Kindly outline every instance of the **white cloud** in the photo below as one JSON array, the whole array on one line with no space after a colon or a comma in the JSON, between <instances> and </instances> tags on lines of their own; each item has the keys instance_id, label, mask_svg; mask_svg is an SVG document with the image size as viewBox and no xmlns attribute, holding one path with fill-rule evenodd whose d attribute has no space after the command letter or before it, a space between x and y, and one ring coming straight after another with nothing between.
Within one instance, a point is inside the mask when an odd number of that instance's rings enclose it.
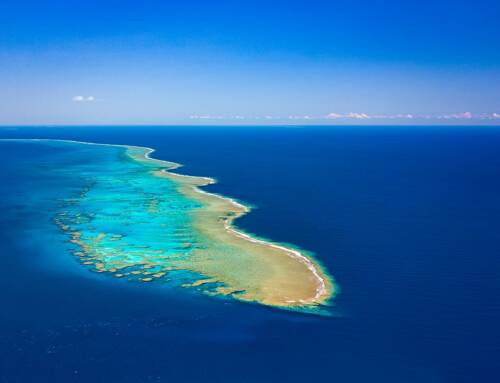
<instances>
[{"instance_id":1,"label":"white cloud","mask_svg":"<svg viewBox=\"0 0 500 383\"><path fill-rule=\"evenodd\" d=\"M344 118L344 116L340 114L336 113L331 113L326 116L327 119L337 119Z\"/></svg>"},{"instance_id":2,"label":"white cloud","mask_svg":"<svg viewBox=\"0 0 500 383\"><path fill-rule=\"evenodd\" d=\"M92 102L96 100L94 96L83 96L80 95L72 97L72 101L75 102Z\"/></svg>"},{"instance_id":3,"label":"white cloud","mask_svg":"<svg viewBox=\"0 0 500 383\"><path fill-rule=\"evenodd\" d=\"M326 115L289 115L284 117L276 115L251 116L239 115L193 115L189 116L190 119L207 120L272 120L277 121L282 120L303 121L340 120L338 122L350 120L396 120L411 120L416 122L420 120L429 120L427 121L437 120L500 120L500 113L489 113L478 114L470 112L463 112L451 114L404 114L371 114L354 112L344 114L333 112ZM75 101L89 101L87 97Z\"/></svg>"},{"instance_id":4,"label":"white cloud","mask_svg":"<svg viewBox=\"0 0 500 383\"><path fill-rule=\"evenodd\" d=\"M352 119L369 119L372 117L364 113L355 113L351 112L345 117Z\"/></svg>"},{"instance_id":5,"label":"white cloud","mask_svg":"<svg viewBox=\"0 0 500 383\"><path fill-rule=\"evenodd\" d=\"M470 112L462 112L460 113L452 114L437 116L438 119L467 119L478 118L481 116L476 116L474 115Z\"/></svg>"},{"instance_id":6,"label":"white cloud","mask_svg":"<svg viewBox=\"0 0 500 383\"><path fill-rule=\"evenodd\" d=\"M347 114L331 113L323 117L325 119L344 119L349 120L378 119L382 120L387 119L407 119L412 120L425 119L430 120L434 119L443 120L460 120L483 119L500 119L500 114L495 113L489 114L476 114L469 112L463 112L452 114L421 115L417 114L378 114L372 115L364 113L358 113L352 112Z\"/></svg>"},{"instance_id":7,"label":"white cloud","mask_svg":"<svg viewBox=\"0 0 500 383\"><path fill-rule=\"evenodd\" d=\"M323 117L319 117L307 115L289 115L287 118L290 120L313 120L320 119ZM280 119L280 117L266 116L267 119L272 119L270 118L276 119Z\"/></svg>"}]
</instances>

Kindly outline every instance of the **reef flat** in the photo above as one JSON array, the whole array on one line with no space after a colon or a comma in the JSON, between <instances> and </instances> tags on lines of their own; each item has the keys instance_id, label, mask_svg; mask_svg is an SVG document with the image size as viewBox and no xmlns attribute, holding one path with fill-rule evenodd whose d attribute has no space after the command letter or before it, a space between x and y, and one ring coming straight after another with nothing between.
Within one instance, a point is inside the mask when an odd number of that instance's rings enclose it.
<instances>
[{"instance_id":1,"label":"reef flat","mask_svg":"<svg viewBox=\"0 0 500 383\"><path fill-rule=\"evenodd\" d=\"M71 160L62 160L59 171L77 173L83 182L83 186L64 199L54 217L54 221L68 236L75 247L74 253L83 265L96 272L111 274L118 278L147 282L169 282L198 290L213 296L230 296L239 300L284 308L314 310L327 303L335 291L333 282L321 265L309 254L294 248L254 237L235 228L233 220L250 211L248 207L232 199L204 191L199 188L214 182L212 178L181 175L171 171L181 165L152 158L153 149L133 146L96 144L71 141L49 140L37 140L32 142L53 146L55 150L62 147L71 149L73 156Z\"/></svg>"}]
</instances>

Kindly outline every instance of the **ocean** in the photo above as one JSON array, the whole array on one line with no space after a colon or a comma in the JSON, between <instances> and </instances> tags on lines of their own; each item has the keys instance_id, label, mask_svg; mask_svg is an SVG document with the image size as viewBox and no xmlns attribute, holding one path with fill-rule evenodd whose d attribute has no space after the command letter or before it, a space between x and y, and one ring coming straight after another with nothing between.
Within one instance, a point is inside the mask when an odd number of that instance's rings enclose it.
<instances>
[{"instance_id":1,"label":"ocean","mask_svg":"<svg viewBox=\"0 0 500 383\"><path fill-rule=\"evenodd\" d=\"M248 382L302 382L318 379L336 382L461 382L496 381L500 371L500 197L500 128L492 127L117 127L0 127L0 138L51 138L155 147L154 157L183 164L180 173L217 178L218 183L204 188L252 205L253 211L236 221L237 226L249 233L312 251L332 276L340 291L333 300L329 316L301 313L193 293L185 289L130 282L91 272L75 260L66 236L44 212L56 209L55 202L64 196L58 184L79 183L77 173L56 177L49 182L43 173L51 164L34 162L46 149L32 145L20 150L10 143L0 143L3 163L0 169L0 382Z\"/></svg>"}]
</instances>

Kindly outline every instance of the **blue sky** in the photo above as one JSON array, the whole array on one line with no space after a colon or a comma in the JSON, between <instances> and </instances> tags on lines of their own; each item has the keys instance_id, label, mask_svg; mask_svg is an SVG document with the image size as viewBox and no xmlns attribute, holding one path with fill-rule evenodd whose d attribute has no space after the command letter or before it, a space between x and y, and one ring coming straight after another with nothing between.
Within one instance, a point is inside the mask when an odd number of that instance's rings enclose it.
<instances>
[{"instance_id":1,"label":"blue sky","mask_svg":"<svg viewBox=\"0 0 500 383\"><path fill-rule=\"evenodd\" d=\"M219 124L313 123L318 124L372 123L423 124L447 123L500 124L500 2L489 0L463 1L367 1L217 1L21 1L1 0L0 5L0 124Z\"/></svg>"}]
</instances>

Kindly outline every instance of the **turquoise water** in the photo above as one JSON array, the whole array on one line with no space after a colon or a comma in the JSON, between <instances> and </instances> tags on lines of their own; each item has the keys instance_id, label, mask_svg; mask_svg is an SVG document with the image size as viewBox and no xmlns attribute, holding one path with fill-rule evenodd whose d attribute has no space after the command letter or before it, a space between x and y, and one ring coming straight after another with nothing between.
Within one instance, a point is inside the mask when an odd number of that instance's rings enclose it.
<instances>
[{"instance_id":1,"label":"turquoise water","mask_svg":"<svg viewBox=\"0 0 500 383\"><path fill-rule=\"evenodd\" d=\"M163 166L134 161L128 154L125 147L109 146L53 141L7 141L0 143L4 148L7 144L20 153L37 150L37 168L34 172L32 156L27 156L17 163L17 170L24 164L25 174L17 174L33 181L23 185L28 188L21 191L23 200L30 209L36 209L38 214L50 218L65 234L73 245L71 252L86 267L92 271L111 273L120 278L125 277L129 280L168 283L178 286L196 281L202 277L190 271L171 267L170 262L188 260L193 249L203 247L203 241L194 230L191 220L192 211L202 206L199 202L189 199L178 191L178 184L170 179L155 177L150 172L163 169ZM17 192L14 198L19 199Z\"/></svg>"},{"instance_id":2,"label":"turquoise water","mask_svg":"<svg viewBox=\"0 0 500 383\"><path fill-rule=\"evenodd\" d=\"M84 264L91 264L95 270L112 272L121 277L148 279L153 278L181 282L173 276L174 271L167 269L170 259L188 259L193 248L198 245L190 219L190 211L202 206L197 202L189 199L177 191L178 185L169 179L154 177L149 173L160 168L146 165L130 159L123 148L102 146L60 143L55 146L71 145L75 150L73 167L64 162L58 169L61 173L73 172L80 175L85 185L79 195L72 198L65 199L56 219L58 225L74 238L78 236L78 243L92 247L88 254L77 252Z\"/></svg>"}]
</instances>

